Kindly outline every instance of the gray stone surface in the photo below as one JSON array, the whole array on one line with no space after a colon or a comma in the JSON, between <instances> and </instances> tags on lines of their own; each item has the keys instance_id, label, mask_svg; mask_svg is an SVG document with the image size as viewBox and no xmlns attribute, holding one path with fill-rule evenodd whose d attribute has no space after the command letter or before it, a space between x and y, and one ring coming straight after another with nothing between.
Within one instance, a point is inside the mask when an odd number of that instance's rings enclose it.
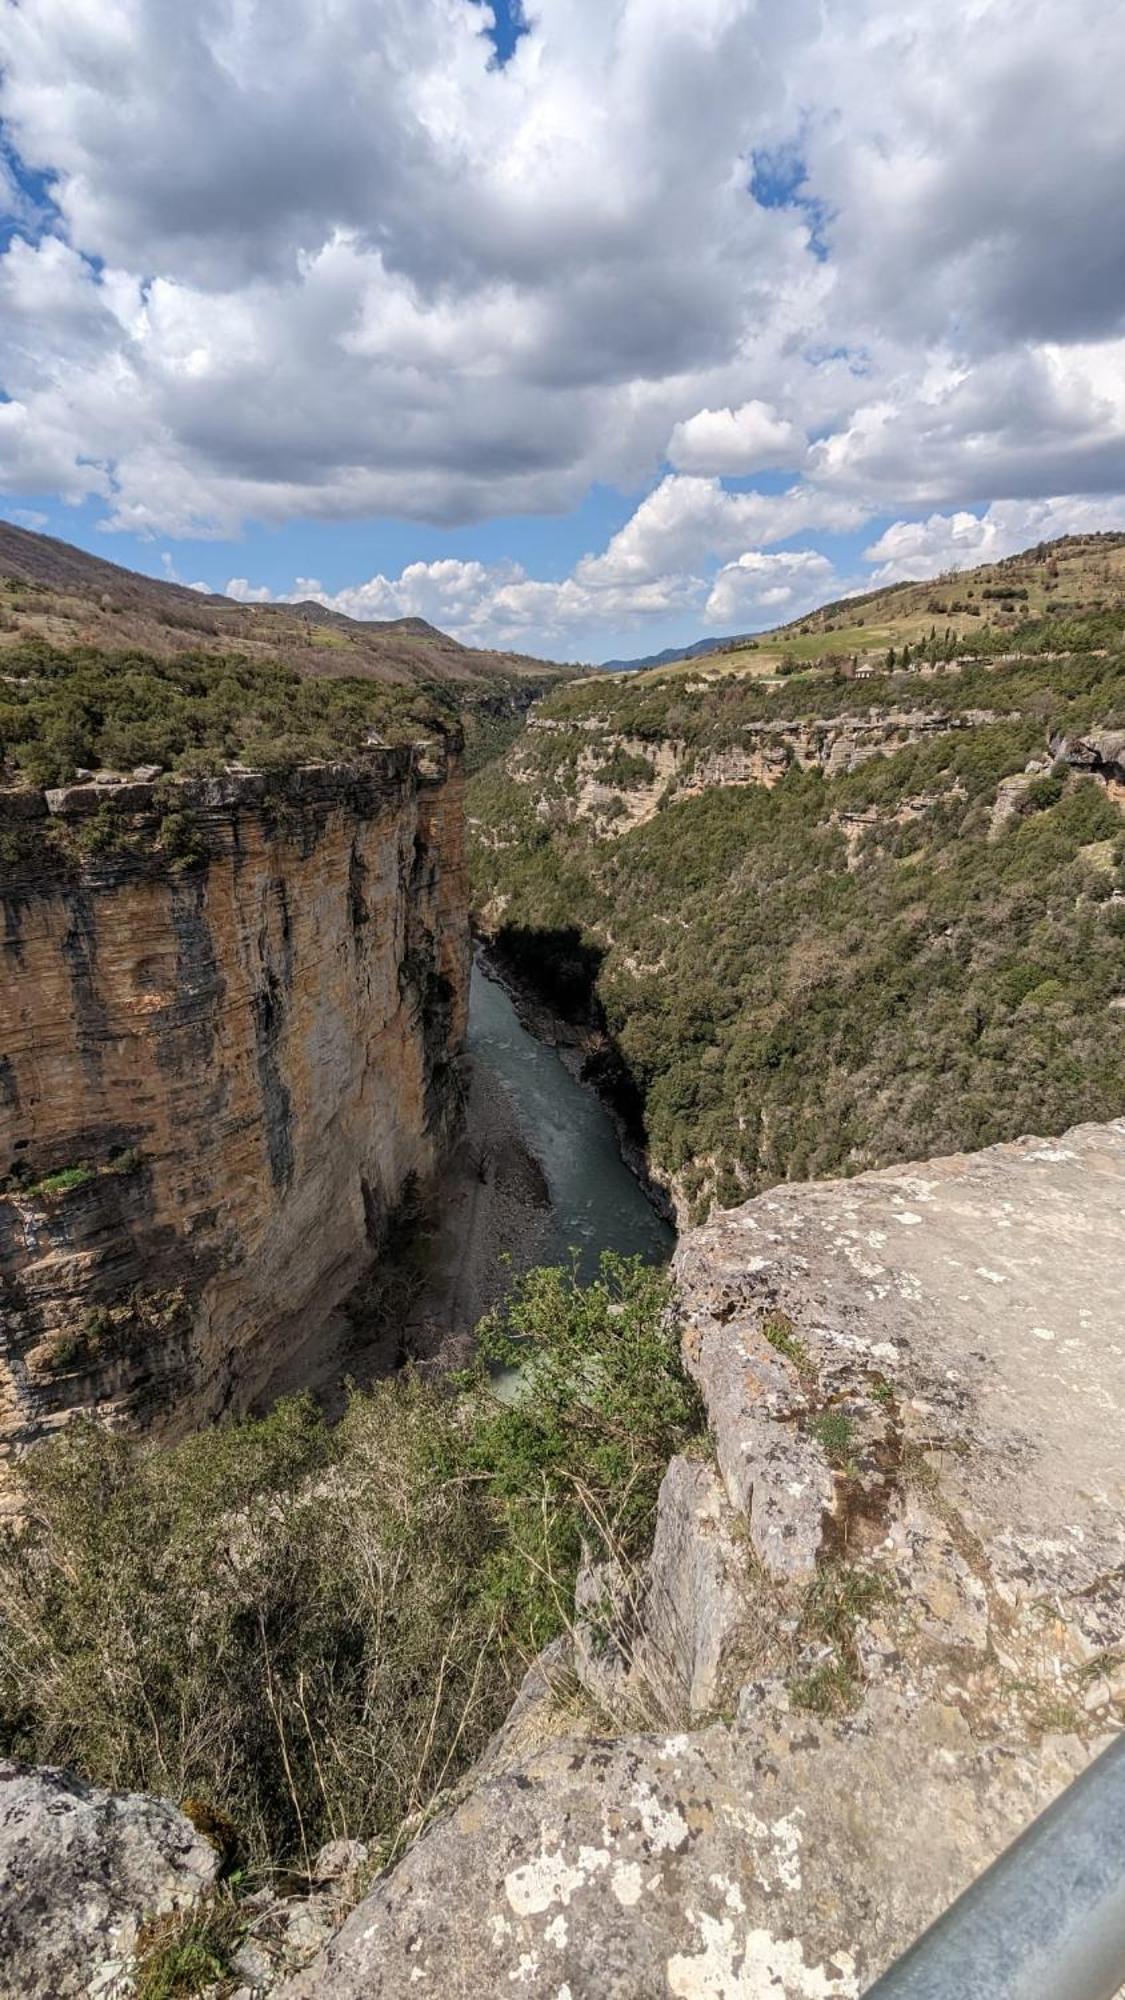
<instances>
[{"instance_id":1,"label":"gray stone surface","mask_svg":"<svg viewBox=\"0 0 1125 2000\"><path fill-rule=\"evenodd\" d=\"M1053 1742L1009 1784L1002 1752L980 1747L952 1707L912 1716L890 1702L860 1729L830 1728L779 1712L745 1731L717 1726L696 1735L554 1745L517 1772L485 1783L379 1884L316 1962L278 1990L279 2000L400 2000L461 2000L508 1992L548 2000L855 2000L866 1984L1079 1767L1077 1745Z\"/></svg>"},{"instance_id":2,"label":"gray stone surface","mask_svg":"<svg viewBox=\"0 0 1125 2000\"><path fill-rule=\"evenodd\" d=\"M724 1702L746 1617L747 1568L745 1551L736 1538L737 1521L722 1482L710 1463L679 1457L670 1462L661 1487L656 1531L643 1605L643 1635L639 1664L648 1683L663 1691L666 1709L692 1718L712 1715Z\"/></svg>"},{"instance_id":3,"label":"gray stone surface","mask_svg":"<svg viewBox=\"0 0 1125 2000\"><path fill-rule=\"evenodd\" d=\"M1125 1715L1125 1465L1121 1448L1125 1342L1120 1276L1125 1239L1125 1121L853 1179L775 1190L685 1237L676 1260L688 1360L708 1403L719 1475L683 1460L666 1477L634 1663L648 1644L679 1658L684 1685L712 1694L735 1664L743 1679L724 1720L688 1733L543 1742L551 1674L528 1676L519 1721L466 1794L377 1885L310 1968L279 1990L284 2000L516 1993L553 2000L852 2000L1078 1771ZM660 1575L672 1602L662 1609L651 1588Z\"/></svg>"},{"instance_id":4,"label":"gray stone surface","mask_svg":"<svg viewBox=\"0 0 1125 2000\"><path fill-rule=\"evenodd\" d=\"M34 1769L4 1761L0 1771L0 1992L18 2000L69 2000L69 1996L97 1995L99 2000L114 2000L132 1991L129 1972L138 1929L144 1920L191 1904L212 1885L219 1867L216 1852L185 1816L168 1803L147 1797L99 1791L55 1769Z\"/></svg>"},{"instance_id":5,"label":"gray stone surface","mask_svg":"<svg viewBox=\"0 0 1125 2000\"><path fill-rule=\"evenodd\" d=\"M1062 1594L1093 1645L1119 1640L1120 1593L1111 1583L1125 1561L1125 1120L1076 1128L1057 1140L1034 1139L838 1181L778 1188L688 1234L676 1258L689 1364L702 1384L731 1500L748 1506L754 1546L768 1567L788 1568L774 1548L820 1546L826 1527L814 1521L816 1494L779 1483L768 1458L760 1476L754 1451L801 1396L793 1370L788 1401L763 1357L762 1322L769 1311L785 1311L816 1366L817 1401L853 1398L874 1417L884 1407L883 1432L940 1455L942 1492L980 1546L998 1589L1013 1599ZM874 1404L871 1391L883 1380L894 1404ZM762 1491L770 1513L766 1532L757 1523ZM1106 1620L1101 1616L1106 1591L1114 1602Z\"/></svg>"}]
</instances>

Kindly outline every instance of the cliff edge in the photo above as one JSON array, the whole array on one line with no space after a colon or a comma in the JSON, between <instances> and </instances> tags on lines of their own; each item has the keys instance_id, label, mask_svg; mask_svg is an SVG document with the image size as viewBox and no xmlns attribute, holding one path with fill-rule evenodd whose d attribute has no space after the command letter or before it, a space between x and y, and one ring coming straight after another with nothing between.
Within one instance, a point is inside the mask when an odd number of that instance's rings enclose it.
<instances>
[{"instance_id":1,"label":"cliff edge","mask_svg":"<svg viewBox=\"0 0 1125 2000\"><path fill-rule=\"evenodd\" d=\"M517 1991L546 2000L758 2000L852 2000L1080 1769L1121 1718L1125 1691L1125 1490L1120 1443L1125 1387L1125 1323L1117 1274L1125 1241L1125 1120L842 1181L778 1188L686 1236L676 1259L686 1359L706 1398L715 1459L673 1461L663 1485L653 1558L642 1578L585 1577L572 1633L533 1669L515 1715L466 1794L380 1882L309 1970L279 1990L287 2000Z\"/></svg>"},{"instance_id":2,"label":"cliff edge","mask_svg":"<svg viewBox=\"0 0 1125 2000\"><path fill-rule=\"evenodd\" d=\"M460 752L455 739L446 744L374 748L341 764L307 766L275 778L237 769L215 778L95 780L44 793L17 787L0 795L4 864L0 987L0 1453L17 1454L78 1410L174 1434L254 1402L279 1362L318 1329L376 1256L386 1222L409 1178L431 1172L459 1123L469 960Z\"/></svg>"}]
</instances>

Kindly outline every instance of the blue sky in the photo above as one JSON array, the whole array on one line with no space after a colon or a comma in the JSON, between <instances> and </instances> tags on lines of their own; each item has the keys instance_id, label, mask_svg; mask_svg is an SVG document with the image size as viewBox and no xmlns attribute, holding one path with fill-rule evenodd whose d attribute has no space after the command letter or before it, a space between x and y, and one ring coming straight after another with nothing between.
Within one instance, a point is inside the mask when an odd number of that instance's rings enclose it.
<instances>
[{"instance_id":1,"label":"blue sky","mask_svg":"<svg viewBox=\"0 0 1125 2000\"><path fill-rule=\"evenodd\" d=\"M541 0L533 8L444 0L376 10L364 0L184 10L177 0L0 0L0 511L137 568L258 598L312 591L356 616L424 615L466 640L589 660L787 620L827 596L1002 555L1054 532L1125 525L1125 107L1112 81L1125 58L1125 19L1095 0L957 1L938 18L923 0L805 0L763 11L747 0Z\"/></svg>"}]
</instances>

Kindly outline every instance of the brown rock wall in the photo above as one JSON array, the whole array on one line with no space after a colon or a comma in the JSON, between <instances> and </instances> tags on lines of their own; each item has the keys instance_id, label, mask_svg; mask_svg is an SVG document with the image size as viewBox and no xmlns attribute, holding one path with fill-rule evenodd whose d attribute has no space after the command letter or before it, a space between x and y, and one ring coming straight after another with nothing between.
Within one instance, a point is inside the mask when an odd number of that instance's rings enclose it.
<instances>
[{"instance_id":1,"label":"brown rock wall","mask_svg":"<svg viewBox=\"0 0 1125 2000\"><path fill-rule=\"evenodd\" d=\"M409 1175L429 1173L457 1123L469 963L460 760L416 749L374 751L353 765L300 772L272 785L250 773L178 786L171 808L189 821L189 858L176 864L163 849L169 798L128 799L121 852L57 856L2 883L5 920L0 965L0 1175L10 1190L0 1198L0 1451L33 1442L77 1407L174 1432L251 1403L289 1346L313 1334L376 1254L382 1226ZM75 788L51 803L54 823L72 829L90 810ZM71 1168L73 1186L40 1184Z\"/></svg>"}]
</instances>

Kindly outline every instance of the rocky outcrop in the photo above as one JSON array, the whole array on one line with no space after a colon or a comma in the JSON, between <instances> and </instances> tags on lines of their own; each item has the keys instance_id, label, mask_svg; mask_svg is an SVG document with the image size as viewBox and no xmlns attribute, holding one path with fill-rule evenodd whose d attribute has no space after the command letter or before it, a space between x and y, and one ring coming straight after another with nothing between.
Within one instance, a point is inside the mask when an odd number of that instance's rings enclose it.
<instances>
[{"instance_id":1,"label":"rocky outcrop","mask_svg":"<svg viewBox=\"0 0 1125 2000\"><path fill-rule=\"evenodd\" d=\"M597 716L565 721L532 713L526 734L509 758L508 769L517 781L532 784L538 792L536 811L546 819L558 814L590 822L598 833L615 838L648 820L670 799L693 797L716 788L761 786L771 790L791 768L822 770L830 778L844 775L876 756L891 756L909 745L1002 719L991 711L872 710L868 713L816 719L744 724L733 743L700 749L672 735L658 740L614 732ZM559 777L553 745L573 736L573 776ZM539 743L550 745L544 767ZM613 776L616 760L623 776Z\"/></svg>"},{"instance_id":2,"label":"rocky outcrop","mask_svg":"<svg viewBox=\"0 0 1125 2000\"><path fill-rule=\"evenodd\" d=\"M1056 738L1052 742L1052 754L1061 762L1086 775L1092 776L1104 785L1110 796L1125 808L1125 730L1094 729L1081 736Z\"/></svg>"},{"instance_id":3,"label":"rocky outcrop","mask_svg":"<svg viewBox=\"0 0 1125 2000\"><path fill-rule=\"evenodd\" d=\"M546 2000L757 2000L852 2000L1080 1768L1125 1713L1125 1482L1120 1449L1125 1373L1118 1267L1125 1238L1125 1121L847 1180L777 1189L689 1234L676 1257L686 1359L706 1398L717 1466L680 1460L665 1479L652 1564L624 1595L637 1629L608 1635L599 1652L634 1699L648 1646L678 1675L685 1728L575 1733L573 1692L560 1725L560 1682L604 1674L565 1641L539 1664L477 1784L371 1892L326 1951L282 1991L285 2000L519 1991ZM601 1615L616 1591L603 1577Z\"/></svg>"},{"instance_id":4,"label":"rocky outcrop","mask_svg":"<svg viewBox=\"0 0 1125 2000\"><path fill-rule=\"evenodd\" d=\"M107 2000L132 1993L131 1969L140 1928L149 1920L192 1905L215 1883L220 1862L214 1849L185 1816L168 1803L147 1797L96 1790L61 1772L0 1761L0 1962L3 1993L25 2000L63 2000L95 1993Z\"/></svg>"},{"instance_id":5,"label":"rocky outcrop","mask_svg":"<svg viewBox=\"0 0 1125 2000\"><path fill-rule=\"evenodd\" d=\"M0 832L8 831L0 978L0 1272L0 1443L9 1454L37 1440L77 1409L174 1432L247 1405L267 1390L276 1364L317 1330L377 1254L384 1225L410 1176L429 1174L457 1124L469 962L460 755L423 746L375 749L346 765L304 768L278 780L243 771L198 781L76 785L49 795L13 792L0 801Z\"/></svg>"}]
</instances>

